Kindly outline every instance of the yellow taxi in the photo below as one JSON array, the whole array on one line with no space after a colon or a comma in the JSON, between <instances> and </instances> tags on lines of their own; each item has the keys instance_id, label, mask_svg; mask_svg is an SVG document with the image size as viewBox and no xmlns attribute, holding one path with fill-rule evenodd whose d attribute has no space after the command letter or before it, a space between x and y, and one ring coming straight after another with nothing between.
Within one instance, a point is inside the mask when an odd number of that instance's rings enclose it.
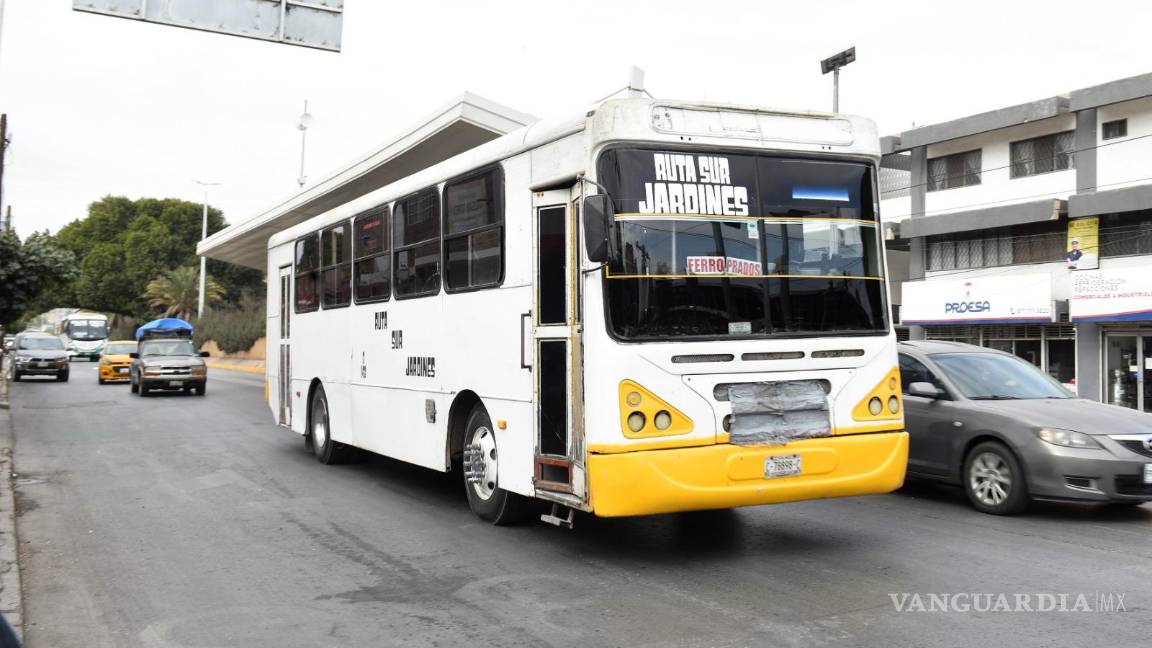
<instances>
[{"instance_id":1,"label":"yellow taxi","mask_svg":"<svg viewBox=\"0 0 1152 648\"><path fill-rule=\"evenodd\" d=\"M130 381L130 367L131 359L129 355L137 351L137 341L108 341L100 357L98 371L98 384L104 384L108 382Z\"/></svg>"}]
</instances>

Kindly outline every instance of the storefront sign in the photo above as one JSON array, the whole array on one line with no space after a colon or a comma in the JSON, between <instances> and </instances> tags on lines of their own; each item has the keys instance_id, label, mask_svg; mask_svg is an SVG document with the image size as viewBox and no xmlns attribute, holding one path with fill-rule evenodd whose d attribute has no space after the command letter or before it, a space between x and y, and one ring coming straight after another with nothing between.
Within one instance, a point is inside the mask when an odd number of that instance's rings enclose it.
<instances>
[{"instance_id":1,"label":"storefront sign","mask_svg":"<svg viewBox=\"0 0 1152 648\"><path fill-rule=\"evenodd\" d=\"M1152 320L1152 267L1131 267L1074 273L1072 277L1072 296L1070 302L1070 316L1073 321L1129 321Z\"/></svg>"},{"instance_id":2,"label":"storefront sign","mask_svg":"<svg viewBox=\"0 0 1152 648\"><path fill-rule=\"evenodd\" d=\"M1099 268L1099 254L1098 217L1086 217L1069 220L1068 226L1065 260L1069 269L1079 270L1093 270Z\"/></svg>"},{"instance_id":3,"label":"storefront sign","mask_svg":"<svg viewBox=\"0 0 1152 648\"><path fill-rule=\"evenodd\" d=\"M970 323L1048 323L1053 321L1052 279L1050 274L1000 276L903 282L902 289L901 317L903 325L952 325Z\"/></svg>"}]
</instances>

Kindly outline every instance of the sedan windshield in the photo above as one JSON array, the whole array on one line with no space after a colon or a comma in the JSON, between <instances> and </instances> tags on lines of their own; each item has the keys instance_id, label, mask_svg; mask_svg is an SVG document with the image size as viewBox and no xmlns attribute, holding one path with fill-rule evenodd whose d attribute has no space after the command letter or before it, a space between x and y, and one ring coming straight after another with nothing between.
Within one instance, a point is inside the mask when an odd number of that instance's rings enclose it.
<instances>
[{"instance_id":1,"label":"sedan windshield","mask_svg":"<svg viewBox=\"0 0 1152 648\"><path fill-rule=\"evenodd\" d=\"M610 327L621 338L654 338L886 332L887 328L882 262L873 197L871 168L863 163L730 154L677 153L647 150L613 149L601 156L598 172L616 208L611 259L605 272Z\"/></svg>"},{"instance_id":2,"label":"sedan windshield","mask_svg":"<svg viewBox=\"0 0 1152 648\"><path fill-rule=\"evenodd\" d=\"M114 343L106 346L104 353L106 355L126 355L136 351L137 349L137 345L133 343Z\"/></svg>"},{"instance_id":3,"label":"sedan windshield","mask_svg":"<svg viewBox=\"0 0 1152 648\"><path fill-rule=\"evenodd\" d=\"M932 359L964 396L974 400L1059 399L1073 397L1062 386L1030 363L1015 357L991 353L951 353L933 355Z\"/></svg>"},{"instance_id":4,"label":"sedan windshield","mask_svg":"<svg viewBox=\"0 0 1152 648\"><path fill-rule=\"evenodd\" d=\"M19 346L20 349L36 350L64 350L63 342L58 338L54 337L28 337L20 339Z\"/></svg>"},{"instance_id":5,"label":"sedan windshield","mask_svg":"<svg viewBox=\"0 0 1152 648\"><path fill-rule=\"evenodd\" d=\"M171 356L190 356L197 355L193 343L188 340L154 340L141 343L139 354L142 356L152 356L156 355Z\"/></svg>"}]
</instances>

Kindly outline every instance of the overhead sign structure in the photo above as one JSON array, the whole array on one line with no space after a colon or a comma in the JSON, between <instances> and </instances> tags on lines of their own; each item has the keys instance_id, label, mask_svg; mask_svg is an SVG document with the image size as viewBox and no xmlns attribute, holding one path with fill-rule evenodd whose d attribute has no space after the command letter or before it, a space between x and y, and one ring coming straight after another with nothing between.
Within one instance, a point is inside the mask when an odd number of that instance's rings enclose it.
<instances>
[{"instance_id":1,"label":"overhead sign structure","mask_svg":"<svg viewBox=\"0 0 1152 648\"><path fill-rule=\"evenodd\" d=\"M130 19L334 51L340 51L341 47L344 0L73 0L73 10Z\"/></svg>"},{"instance_id":2,"label":"overhead sign structure","mask_svg":"<svg viewBox=\"0 0 1152 648\"><path fill-rule=\"evenodd\" d=\"M1072 277L1072 293L1069 306L1070 317L1073 322L1152 321L1152 269L1143 266L1113 269L1074 273Z\"/></svg>"},{"instance_id":3,"label":"overhead sign structure","mask_svg":"<svg viewBox=\"0 0 1152 648\"><path fill-rule=\"evenodd\" d=\"M1049 273L993 277L976 277L941 281L933 280L906 282L902 284L901 320L903 325L1013 324L1048 323L1054 321L1055 311L1052 292L1052 277Z\"/></svg>"}]
</instances>

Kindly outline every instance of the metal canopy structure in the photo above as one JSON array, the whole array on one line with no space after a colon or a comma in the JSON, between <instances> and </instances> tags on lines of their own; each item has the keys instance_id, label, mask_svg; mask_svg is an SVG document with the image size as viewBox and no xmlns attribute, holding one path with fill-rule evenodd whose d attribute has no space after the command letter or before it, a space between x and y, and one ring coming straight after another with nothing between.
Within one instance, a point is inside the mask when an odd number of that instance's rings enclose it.
<instances>
[{"instance_id":1,"label":"metal canopy structure","mask_svg":"<svg viewBox=\"0 0 1152 648\"><path fill-rule=\"evenodd\" d=\"M341 48L344 0L73 0L73 10L219 33L339 52Z\"/></svg>"},{"instance_id":2,"label":"metal canopy structure","mask_svg":"<svg viewBox=\"0 0 1152 648\"><path fill-rule=\"evenodd\" d=\"M430 166L535 122L536 118L470 93L465 93L417 124L385 142L363 157L244 221L230 226L210 236L198 245L196 253L211 258L264 270L268 239L274 234Z\"/></svg>"}]
</instances>

